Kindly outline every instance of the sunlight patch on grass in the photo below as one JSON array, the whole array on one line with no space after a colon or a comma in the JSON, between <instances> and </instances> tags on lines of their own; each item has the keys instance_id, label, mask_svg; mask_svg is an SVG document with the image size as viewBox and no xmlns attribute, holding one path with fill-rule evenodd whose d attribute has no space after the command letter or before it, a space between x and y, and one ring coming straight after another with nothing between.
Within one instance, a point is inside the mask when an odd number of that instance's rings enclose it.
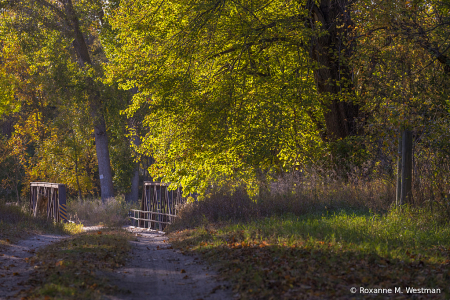
<instances>
[{"instance_id":1,"label":"sunlight patch on grass","mask_svg":"<svg viewBox=\"0 0 450 300\"><path fill-rule=\"evenodd\" d=\"M213 224L189 230L174 232L169 235L173 245L181 250L202 253L205 258L218 265L223 275L234 283L234 290L240 294L242 299L262 299L279 298L300 299L300 295L330 298L338 296L349 296L349 287L354 286L381 287L408 286L440 288L446 293L430 296L435 299L443 299L448 292L446 283L450 278L450 229L448 225L434 220L431 212L418 209L403 208L403 210L392 210L384 215L342 210L320 214L310 214L301 216L287 215L256 220L250 222Z\"/></svg>"},{"instance_id":2,"label":"sunlight patch on grass","mask_svg":"<svg viewBox=\"0 0 450 300\"><path fill-rule=\"evenodd\" d=\"M69 223L63 223L63 230L71 234L78 234L84 232L84 228L83 224Z\"/></svg>"}]
</instances>

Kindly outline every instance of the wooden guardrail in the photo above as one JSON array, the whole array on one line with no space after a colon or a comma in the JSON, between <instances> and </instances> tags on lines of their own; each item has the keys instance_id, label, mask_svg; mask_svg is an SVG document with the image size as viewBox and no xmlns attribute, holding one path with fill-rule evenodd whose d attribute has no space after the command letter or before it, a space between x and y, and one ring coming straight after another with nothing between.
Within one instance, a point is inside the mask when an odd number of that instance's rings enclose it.
<instances>
[{"instance_id":1,"label":"wooden guardrail","mask_svg":"<svg viewBox=\"0 0 450 300\"><path fill-rule=\"evenodd\" d=\"M177 205L185 203L185 198L182 197L182 191L180 187L174 190L168 190L169 184L154 182L144 182L143 187L143 193L141 205L141 210L131 210L130 212L133 216L128 217L134 222L137 222L137 227L148 228L162 230L167 226L165 225L172 223L177 214Z\"/></svg>"},{"instance_id":2,"label":"wooden guardrail","mask_svg":"<svg viewBox=\"0 0 450 300\"><path fill-rule=\"evenodd\" d=\"M30 208L34 216L36 216L39 214L43 214L47 216L47 219L52 219L57 222L62 221L60 220L67 222L66 201L66 186L63 184L43 182L30 182Z\"/></svg>"},{"instance_id":3,"label":"wooden guardrail","mask_svg":"<svg viewBox=\"0 0 450 300\"><path fill-rule=\"evenodd\" d=\"M162 213L147 211L131 209L130 212L133 215L128 217L133 221L132 225L136 227L140 227L149 228L148 223L171 224L173 221L177 216L178 215L174 215ZM156 216L163 216L167 217L167 221L160 221L156 219ZM139 225L143 223L141 222L146 222L146 223L143 227Z\"/></svg>"}]
</instances>

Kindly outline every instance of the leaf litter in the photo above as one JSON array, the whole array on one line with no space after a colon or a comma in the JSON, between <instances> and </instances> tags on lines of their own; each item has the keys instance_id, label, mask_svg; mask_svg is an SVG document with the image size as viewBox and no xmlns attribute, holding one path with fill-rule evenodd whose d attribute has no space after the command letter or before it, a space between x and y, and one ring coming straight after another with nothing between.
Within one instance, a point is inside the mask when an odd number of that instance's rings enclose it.
<instances>
[{"instance_id":1,"label":"leaf litter","mask_svg":"<svg viewBox=\"0 0 450 300\"><path fill-rule=\"evenodd\" d=\"M123 265L130 249L128 241L133 237L124 230L110 230L105 232L86 232L53 244L39 250L35 256L27 261L36 271L30 278L28 284L32 287L19 295L24 299L101 299L102 295L117 292L117 287L110 285L107 279L96 274L101 271L110 271Z\"/></svg>"},{"instance_id":2,"label":"leaf litter","mask_svg":"<svg viewBox=\"0 0 450 300\"><path fill-rule=\"evenodd\" d=\"M249 228L244 225L238 226L228 226L220 224L207 229L203 228L182 230L170 234L171 241L175 248L202 254L204 258L215 264L222 275L234 284L234 291L239 299L349 299L358 298L379 299L394 296L398 299L408 299L413 295L407 293L406 288L432 288L437 293L413 294L418 299L449 299L448 281L450 283L450 245L432 247L423 249L411 248L396 256L385 254L350 243L340 242L332 242L325 240L295 238L288 241L275 235L263 238L254 236L236 228ZM392 289L392 294L373 293L360 293L360 287L371 289L379 288ZM357 293L353 294L350 290L353 286L357 288ZM395 293L395 287L401 288L402 293Z\"/></svg>"}]
</instances>

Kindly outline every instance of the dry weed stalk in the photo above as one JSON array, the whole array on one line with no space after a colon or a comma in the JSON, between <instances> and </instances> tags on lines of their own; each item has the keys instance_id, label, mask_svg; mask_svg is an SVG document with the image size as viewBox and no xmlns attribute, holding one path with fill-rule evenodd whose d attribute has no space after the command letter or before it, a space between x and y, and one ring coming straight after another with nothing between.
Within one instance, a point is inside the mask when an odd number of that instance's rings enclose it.
<instances>
[{"instance_id":1,"label":"dry weed stalk","mask_svg":"<svg viewBox=\"0 0 450 300\"><path fill-rule=\"evenodd\" d=\"M99 224L111 227L119 227L128 223L128 213L130 209L137 208L137 203L128 203L124 201L123 197L116 197L114 198L109 198L103 204L101 199L91 199L79 200L73 199L68 202L68 214L70 219L83 224L86 226Z\"/></svg>"}]
</instances>

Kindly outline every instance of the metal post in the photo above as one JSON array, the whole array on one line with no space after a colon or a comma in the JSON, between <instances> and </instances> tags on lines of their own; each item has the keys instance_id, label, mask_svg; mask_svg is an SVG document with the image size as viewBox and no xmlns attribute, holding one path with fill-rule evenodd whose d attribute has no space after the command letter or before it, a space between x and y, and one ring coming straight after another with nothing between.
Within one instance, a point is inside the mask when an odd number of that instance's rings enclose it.
<instances>
[{"instance_id":1,"label":"metal post","mask_svg":"<svg viewBox=\"0 0 450 300\"><path fill-rule=\"evenodd\" d=\"M161 185L159 185L159 189L158 188L156 189L157 193L156 206L156 212L160 213L161 211L161 194L162 196L161 189ZM159 214L156 215L156 220L158 221L161 221L161 218ZM161 230L160 225L160 223L158 222L157 224L158 230ZM159 194L158 192L159 191Z\"/></svg>"}]
</instances>

